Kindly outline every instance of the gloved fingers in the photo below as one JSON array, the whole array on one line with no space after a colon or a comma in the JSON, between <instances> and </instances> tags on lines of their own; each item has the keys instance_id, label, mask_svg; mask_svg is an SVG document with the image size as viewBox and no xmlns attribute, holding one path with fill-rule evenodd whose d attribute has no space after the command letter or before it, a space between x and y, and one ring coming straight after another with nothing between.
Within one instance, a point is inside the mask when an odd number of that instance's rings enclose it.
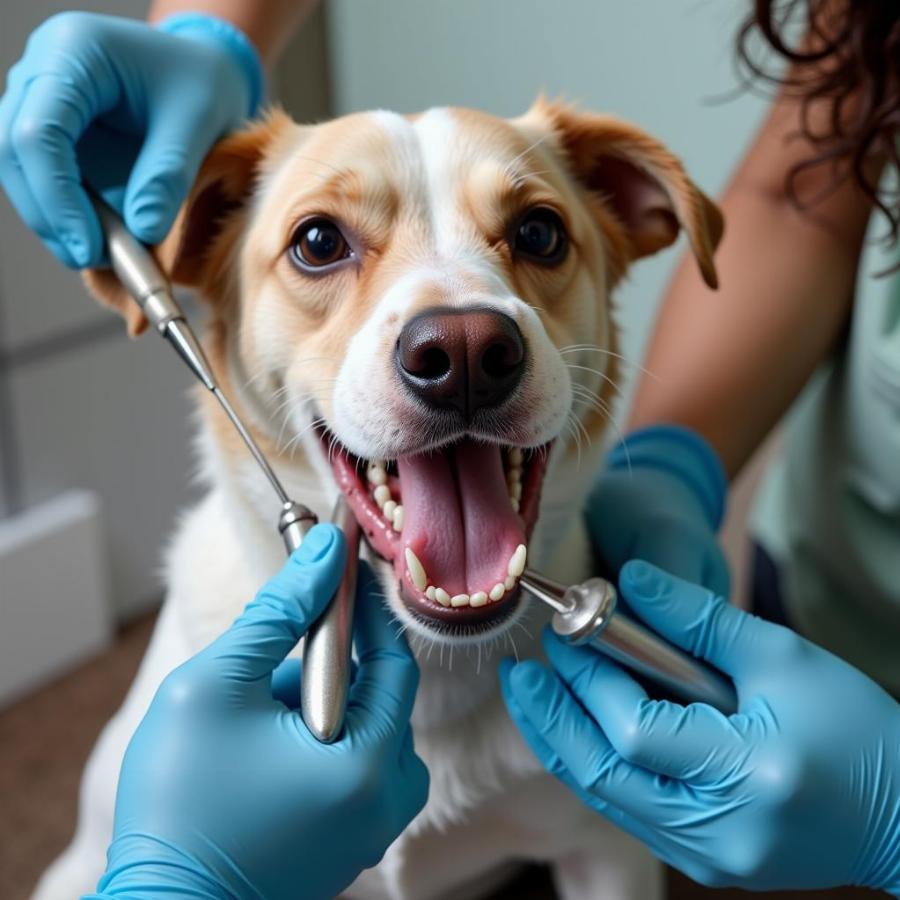
<instances>
[{"instance_id":1,"label":"gloved fingers","mask_svg":"<svg viewBox=\"0 0 900 900\"><path fill-rule=\"evenodd\" d=\"M508 676L508 688L521 712L544 742L557 756L580 788L595 798L593 805L599 800L610 804L626 815L645 822L656 804L676 799L674 795L680 790L679 782L660 779L650 773L625 761L615 750L600 728L569 693L558 676L536 661L528 660L513 667Z\"/></svg>"},{"instance_id":2,"label":"gloved fingers","mask_svg":"<svg viewBox=\"0 0 900 900\"><path fill-rule=\"evenodd\" d=\"M291 710L299 710L301 698L302 660L294 658L283 660L272 673L271 680L271 693L273 698Z\"/></svg>"},{"instance_id":3,"label":"gloved fingers","mask_svg":"<svg viewBox=\"0 0 900 900\"><path fill-rule=\"evenodd\" d=\"M680 519L659 518L642 529L622 564L631 559L643 560L684 580L701 585L725 597L729 595L730 577L726 561L713 535L687 525Z\"/></svg>"},{"instance_id":4,"label":"gloved fingers","mask_svg":"<svg viewBox=\"0 0 900 900\"><path fill-rule=\"evenodd\" d=\"M409 723L419 679L418 667L405 640L400 633L399 626L383 601L381 591L369 567L361 563L354 624L354 636L359 668L351 689L347 720L363 732L376 725L376 734L388 733L399 738Z\"/></svg>"},{"instance_id":5,"label":"gloved fingers","mask_svg":"<svg viewBox=\"0 0 900 900\"><path fill-rule=\"evenodd\" d=\"M517 663L509 658L501 660L498 669L502 697L511 718L536 757L546 771L563 781L587 804L592 806L596 799L586 793L575 783L562 760L544 738L521 707L510 684L510 675Z\"/></svg>"},{"instance_id":6,"label":"gloved fingers","mask_svg":"<svg viewBox=\"0 0 900 900\"><path fill-rule=\"evenodd\" d=\"M123 211L127 227L138 239L148 244L157 244L165 238L195 179L203 159L218 136L215 120L202 110L184 109L178 98L173 98L169 105L155 108L145 137L127 182Z\"/></svg>"},{"instance_id":7,"label":"gloved fingers","mask_svg":"<svg viewBox=\"0 0 900 900\"><path fill-rule=\"evenodd\" d=\"M646 562L635 560L626 564L620 574L620 588L624 597L638 616L654 630L674 643L729 675L736 676L757 666L765 657L764 647L766 630L769 625L741 611L707 589L684 581Z\"/></svg>"},{"instance_id":8,"label":"gloved fingers","mask_svg":"<svg viewBox=\"0 0 900 900\"><path fill-rule=\"evenodd\" d=\"M658 527L642 531L629 549L629 554L622 564L631 559L641 559L693 583L700 583L703 572L705 555L703 546L687 540L683 530L664 522Z\"/></svg>"},{"instance_id":9,"label":"gloved fingers","mask_svg":"<svg viewBox=\"0 0 900 900\"><path fill-rule=\"evenodd\" d=\"M648 819L646 824L639 818L629 814L604 798L602 788L598 791L587 790L581 785L556 752L544 739L541 733L519 704L509 684L509 674L515 665L512 660L502 660L500 667L500 677L502 694L511 718L541 764L587 806L602 815L615 825L642 842L659 858L667 864L674 865L674 858L665 835L658 832L653 826L653 819Z\"/></svg>"},{"instance_id":10,"label":"gloved fingers","mask_svg":"<svg viewBox=\"0 0 900 900\"><path fill-rule=\"evenodd\" d=\"M726 599L731 596L731 576L727 561L720 547L716 545L713 552L708 553L704 562L702 575L699 583L706 587L715 594Z\"/></svg>"},{"instance_id":11,"label":"gloved fingers","mask_svg":"<svg viewBox=\"0 0 900 900\"><path fill-rule=\"evenodd\" d=\"M590 648L568 646L547 630L544 635L544 646L551 663L577 700L596 721L617 753L628 762L647 770L691 783L715 781L732 771L746 749L739 728L726 717L706 704L682 705L665 701L651 700L642 686L617 665Z\"/></svg>"},{"instance_id":12,"label":"gloved fingers","mask_svg":"<svg viewBox=\"0 0 900 900\"><path fill-rule=\"evenodd\" d=\"M400 830L406 827L409 822L424 806L427 800L430 783L430 776L428 770L423 761L415 752L412 729L408 724L401 740L401 746L399 760L399 768L408 790L402 792L404 801L401 816Z\"/></svg>"},{"instance_id":13,"label":"gloved fingers","mask_svg":"<svg viewBox=\"0 0 900 900\"><path fill-rule=\"evenodd\" d=\"M343 535L334 525L320 524L309 531L299 549L292 554L280 572L267 583L228 630L195 658L197 666L205 668L214 679L225 678L235 682L258 684L264 678L266 691L270 690L272 672L286 657L309 627L321 613L333 595L343 572L346 550Z\"/></svg>"},{"instance_id":14,"label":"gloved fingers","mask_svg":"<svg viewBox=\"0 0 900 900\"><path fill-rule=\"evenodd\" d=\"M71 80L48 75L40 75L28 81L18 110L10 128L10 142L35 208L49 226L56 241L64 246L77 268L98 263L102 255L103 238L96 212L81 183L81 175L76 158L75 145L92 117L86 99Z\"/></svg>"},{"instance_id":15,"label":"gloved fingers","mask_svg":"<svg viewBox=\"0 0 900 900\"><path fill-rule=\"evenodd\" d=\"M14 66L8 78L7 90L0 99L0 182L10 201L28 228L36 234L60 262L71 268L77 268L75 261L67 249L58 240L37 206L15 154L11 137L12 124L21 104L23 90L14 76L17 66Z\"/></svg>"}]
</instances>

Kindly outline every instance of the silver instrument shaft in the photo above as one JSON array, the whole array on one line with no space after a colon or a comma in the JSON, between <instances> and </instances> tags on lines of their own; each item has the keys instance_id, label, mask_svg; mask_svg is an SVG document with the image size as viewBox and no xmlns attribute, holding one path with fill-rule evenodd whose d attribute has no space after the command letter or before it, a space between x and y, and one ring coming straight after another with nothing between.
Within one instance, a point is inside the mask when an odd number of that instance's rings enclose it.
<instances>
[{"instance_id":1,"label":"silver instrument shaft","mask_svg":"<svg viewBox=\"0 0 900 900\"><path fill-rule=\"evenodd\" d=\"M344 572L334 598L326 610L310 628L305 638L303 661L304 669L301 687L301 709L305 723L321 742L330 743L337 739L342 728L349 690L352 641L352 627L358 571L358 554L361 531L354 515L342 494L337 500L331 521L346 535L347 555ZM310 669L317 674L315 678L307 677Z\"/></svg>"},{"instance_id":2,"label":"silver instrument shaft","mask_svg":"<svg viewBox=\"0 0 900 900\"><path fill-rule=\"evenodd\" d=\"M272 486L281 504L278 527L288 554L299 548L304 537L317 521L316 515L303 505L291 500L261 449L221 389L210 364L183 311L175 298L168 279L149 250L130 233L117 213L92 189L87 187L105 235L111 266L119 280L160 335L166 339L197 378L215 397ZM350 675L353 601L355 589L359 534L355 519L347 506L338 504L334 519L348 539L348 560L345 571L350 583L342 582L329 606L307 635L304 642L303 703L304 720L314 735L322 742L332 742L338 737L343 723Z\"/></svg>"},{"instance_id":3,"label":"silver instrument shaft","mask_svg":"<svg viewBox=\"0 0 900 900\"><path fill-rule=\"evenodd\" d=\"M662 686L684 701L707 703L729 716L737 711L737 697L732 683L709 666L670 644L658 635L616 610L617 597L614 585L602 578L592 578L581 584L567 586L527 569L520 579L521 586L533 596L553 608L552 628L565 642L576 645L588 644L621 664Z\"/></svg>"}]
</instances>

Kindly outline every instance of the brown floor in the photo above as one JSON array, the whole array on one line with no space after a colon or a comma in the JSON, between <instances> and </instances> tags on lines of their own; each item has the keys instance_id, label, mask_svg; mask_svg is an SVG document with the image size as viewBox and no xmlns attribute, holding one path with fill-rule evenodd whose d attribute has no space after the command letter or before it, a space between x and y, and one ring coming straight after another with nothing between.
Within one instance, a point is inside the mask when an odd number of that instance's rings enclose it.
<instances>
[{"instance_id":1,"label":"brown floor","mask_svg":"<svg viewBox=\"0 0 900 900\"><path fill-rule=\"evenodd\" d=\"M125 629L111 650L66 677L0 712L0 897L4 900L26 900L40 872L67 843L73 828L80 771L100 729L123 698L151 632L153 617L148 617ZM555 897L546 869L529 868L494 900L551 900ZM710 891L694 885L680 876L670 876L670 900L693 900L715 896L719 900L730 900L750 896L738 891ZM806 893L805 895L845 900L875 897L871 892L847 891ZM761 895L770 898L798 898L804 895L780 893Z\"/></svg>"}]
</instances>

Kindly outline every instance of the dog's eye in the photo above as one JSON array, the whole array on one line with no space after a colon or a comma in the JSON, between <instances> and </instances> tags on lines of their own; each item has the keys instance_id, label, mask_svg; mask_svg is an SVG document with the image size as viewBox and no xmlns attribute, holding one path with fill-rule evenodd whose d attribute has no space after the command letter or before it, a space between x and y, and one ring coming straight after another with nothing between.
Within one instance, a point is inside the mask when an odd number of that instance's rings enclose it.
<instances>
[{"instance_id":1,"label":"dog's eye","mask_svg":"<svg viewBox=\"0 0 900 900\"><path fill-rule=\"evenodd\" d=\"M568 240L564 225L558 214L549 208L536 207L525 214L518 224L514 235L513 248L518 255L549 265L561 263L567 251Z\"/></svg>"},{"instance_id":2,"label":"dog's eye","mask_svg":"<svg viewBox=\"0 0 900 900\"><path fill-rule=\"evenodd\" d=\"M339 228L327 219L315 219L302 224L294 234L291 250L294 259L302 268L322 268L333 264L352 255L349 245Z\"/></svg>"}]
</instances>

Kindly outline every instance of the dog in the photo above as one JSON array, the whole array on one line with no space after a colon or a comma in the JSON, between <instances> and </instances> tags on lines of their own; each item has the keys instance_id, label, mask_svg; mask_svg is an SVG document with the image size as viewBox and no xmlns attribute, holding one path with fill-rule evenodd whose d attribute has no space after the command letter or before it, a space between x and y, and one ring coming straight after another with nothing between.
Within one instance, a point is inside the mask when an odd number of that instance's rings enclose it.
<instances>
[{"instance_id":1,"label":"dog","mask_svg":"<svg viewBox=\"0 0 900 900\"><path fill-rule=\"evenodd\" d=\"M548 862L563 900L662 897L662 867L637 843L592 812L538 765L504 711L495 670L499 655L535 656L546 615L519 592L518 579L527 563L568 582L589 575L593 563L580 512L611 415L619 359L610 295L633 261L671 244L683 229L706 282L715 287L713 255L722 233L722 215L661 143L628 123L540 98L525 115L508 121L467 109L434 109L412 117L376 110L304 127L277 110L218 144L209 154L170 234L155 252L174 282L194 289L208 308L206 348L222 384L294 497L324 513L343 490L358 518L389 607L408 636L422 673L413 718L416 747L432 775L428 804L375 868L361 874L346 896L398 900L473 899L490 893L526 860ZM164 675L222 632L284 559L275 525L280 505L211 396L200 394L199 454L209 493L183 517L167 555L168 595L140 670L121 710L104 730L84 773L77 835L39 883L35 900L62 900L92 889L103 870L111 833L116 779L126 744ZM125 316L132 336L148 324L110 272L96 271L87 278L93 294Z\"/></svg>"}]
</instances>

